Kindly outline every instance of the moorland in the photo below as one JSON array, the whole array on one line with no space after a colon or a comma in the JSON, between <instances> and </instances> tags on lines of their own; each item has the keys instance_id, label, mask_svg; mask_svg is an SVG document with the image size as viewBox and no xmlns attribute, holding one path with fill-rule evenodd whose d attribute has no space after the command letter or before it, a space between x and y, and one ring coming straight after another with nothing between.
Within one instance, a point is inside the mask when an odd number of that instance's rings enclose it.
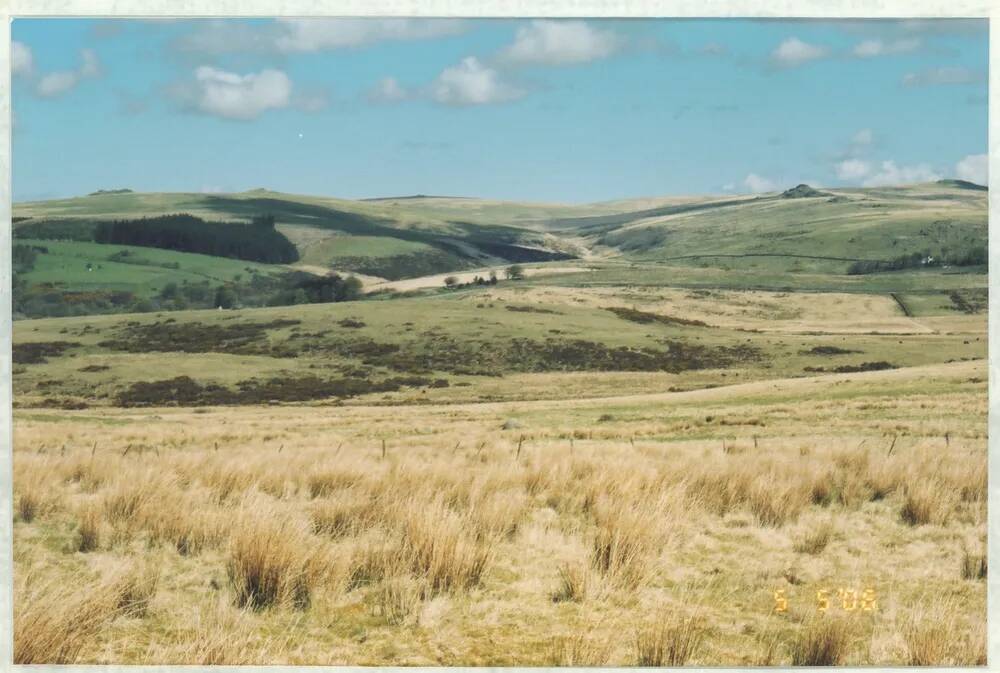
<instances>
[{"instance_id":1,"label":"moorland","mask_svg":"<svg viewBox=\"0 0 1000 673\"><path fill-rule=\"evenodd\" d=\"M347 200L255 190L236 194L99 193L71 199L14 204L14 435L15 661L22 663L481 665L663 665L984 664L986 639L987 191L969 182L945 182L867 189L796 188L765 195L649 198L581 205L517 203L439 196Z\"/></svg>"}]
</instances>

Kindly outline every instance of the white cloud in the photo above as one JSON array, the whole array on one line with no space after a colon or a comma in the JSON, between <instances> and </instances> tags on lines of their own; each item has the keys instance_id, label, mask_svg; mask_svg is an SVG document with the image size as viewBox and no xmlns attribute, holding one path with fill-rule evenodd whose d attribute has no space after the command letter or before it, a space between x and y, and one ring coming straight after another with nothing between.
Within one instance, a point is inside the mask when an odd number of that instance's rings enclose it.
<instances>
[{"instance_id":1,"label":"white cloud","mask_svg":"<svg viewBox=\"0 0 1000 673\"><path fill-rule=\"evenodd\" d=\"M464 22L454 19L419 19L397 18L376 19L366 18L309 18L305 19L279 19L277 23L283 32L276 37L275 46L281 52L306 52L349 47L358 47L382 41L427 39L462 33L465 29Z\"/></svg>"},{"instance_id":2,"label":"white cloud","mask_svg":"<svg viewBox=\"0 0 1000 673\"><path fill-rule=\"evenodd\" d=\"M243 52L289 54L361 47L383 41L428 39L458 34L467 30L466 22L455 19L359 18L289 18L258 26L251 26L226 20L213 20L200 22L196 29L172 43L174 50L203 55Z\"/></svg>"},{"instance_id":3,"label":"white cloud","mask_svg":"<svg viewBox=\"0 0 1000 673\"><path fill-rule=\"evenodd\" d=\"M286 74L280 70L266 69L260 72L241 75L202 65L195 72L194 106L205 113L230 119L247 120L255 118L267 110L287 107L291 101L292 83Z\"/></svg>"},{"instance_id":4,"label":"white cloud","mask_svg":"<svg viewBox=\"0 0 1000 673\"><path fill-rule=\"evenodd\" d=\"M827 56L830 51L825 47L810 44L802 41L797 38L793 37L785 40L771 53L771 58L774 63L782 67L794 67Z\"/></svg>"},{"instance_id":5,"label":"white cloud","mask_svg":"<svg viewBox=\"0 0 1000 673\"><path fill-rule=\"evenodd\" d=\"M460 64L444 69L431 84L429 90L430 97L437 102L448 105L479 105L509 101L524 97L525 91L503 81L496 70L484 65L476 57L466 57Z\"/></svg>"},{"instance_id":6,"label":"white cloud","mask_svg":"<svg viewBox=\"0 0 1000 673\"><path fill-rule=\"evenodd\" d=\"M53 97L63 94L75 87L83 78L95 77L100 74L100 66L95 52L89 49L82 49L81 54L82 63L79 69L71 71L57 71L43 75L35 84L35 93L42 97Z\"/></svg>"},{"instance_id":7,"label":"white cloud","mask_svg":"<svg viewBox=\"0 0 1000 673\"><path fill-rule=\"evenodd\" d=\"M758 175L754 173L749 173L744 180L745 187L751 192L756 193L778 191L778 185L773 181L767 178Z\"/></svg>"},{"instance_id":8,"label":"white cloud","mask_svg":"<svg viewBox=\"0 0 1000 673\"><path fill-rule=\"evenodd\" d=\"M976 72L963 67L939 67L916 73L907 73L903 78L902 83L906 86L924 86L958 84L970 84L984 81L985 78L982 73Z\"/></svg>"},{"instance_id":9,"label":"white cloud","mask_svg":"<svg viewBox=\"0 0 1000 673\"><path fill-rule=\"evenodd\" d=\"M863 41L854 46L851 53L856 57L861 58L871 58L881 56L905 53L915 50L921 46L921 41L916 38L903 38L887 42L879 39L871 39Z\"/></svg>"},{"instance_id":10,"label":"white cloud","mask_svg":"<svg viewBox=\"0 0 1000 673\"><path fill-rule=\"evenodd\" d=\"M26 45L17 41L12 41L11 46L12 70L13 76L30 76L34 70L33 54L30 48Z\"/></svg>"},{"instance_id":11,"label":"white cloud","mask_svg":"<svg viewBox=\"0 0 1000 673\"><path fill-rule=\"evenodd\" d=\"M893 160L888 160L881 163L879 171L865 180L862 184L867 187L872 187L904 184L935 181L941 179L940 175L933 170L928 164L924 163L907 166L898 166Z\"/></svg>"},{"instance_id":12,"label":"white cloud","mask_svg":"<svg viewBox=\"0 0 1000 673\"><path fill-rule=\"evenodd\" d=\"M38 81L35 90L38 95L44 97L51 97L59 95L75 87L79 80L79 74L74 71L62 71L50 73L45 75Z\"/></svg>"},{"instance_id":13,"label":"white cloud","mask_svg":"<svg viewBox=\"0 0 1000 673\"><path fill-rule=\"evenodd\" d=\"M406 99L409 95L406 89L393 77L385 77L369 90L367 97L369 101L379 103L392 103L401 101Z\"/></svg>"},{"instance_id":14,"label":"white cloud","mask_svg":"<svg viewBox=\"0 0 1000 673\"><path fill-rule=\"evenodd\" d=\"M982 185L988 185L988 156L984 154L970 155L965 157L956 164L955 170L958 178Z\"/></svg>"},{"instance_id":15,"label":"white cloud","mask_svg":"<svg viewBox=\"0 0 1000 673\"><path fill-rule=\"evenodd\" d=\"M871 165L866 161L855 159L848 159L841 162L836 165L836 172L838 179L846 181L854 181L862 178L868 175L871 171Z\"/></svg>"},{"instance_id":16,"label":"white cloud","mask_svg":"<svg viewBox=\"0 0 1000 673\"><path fill-rule=\"evenodd\" d=\"M622 38L614 32L596 28L583 21L575 20L535 20L529 24L518 28L514 42L500 52L499 59L504 63L519 64L567 65L587 62L608 57L621 47L623 42Z\"/></svg>"}]
</instances>

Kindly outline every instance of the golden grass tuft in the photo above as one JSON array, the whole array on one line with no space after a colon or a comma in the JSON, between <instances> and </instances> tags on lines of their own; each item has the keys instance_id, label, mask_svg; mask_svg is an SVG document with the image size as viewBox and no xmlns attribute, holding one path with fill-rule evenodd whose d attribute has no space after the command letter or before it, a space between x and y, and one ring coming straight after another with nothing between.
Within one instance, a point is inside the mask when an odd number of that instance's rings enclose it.
<instances>
[{"instance_id":1,"label":"golden grass tuft","mask_svg":"<svg viewBox=\"0 0 1000 673\"><path fill-rule=\"evenodd\" d=\"M160 571L156 563L151 562L143 564L136 564L119 572L110 582L110 589L116 613L135 618L141 618L147 615L150 603L155 595L159 583Z\"/></svg>"},{"instance_id":2,"label":"golden grass tuft","mask_svg":"<svg viewBox=\"0 0 1000 673\"><path fill-rule=\"evenodd\" d=\"M966 632L959 617L961 613L960 606L956 601L943 601L937 603L933 609L923 609L911 614L905 619L901 630L907 653L906 664L913 666L929 666L960 665L973 663L980 654L976 647L968 648L965 636Z\"/></svg>"},{"instance_id":3,"label":"golden grass tuft","mask_svg":"<svg viewBox=\"0 0 1000 673\"><path fill-rule=\"evenodd\" d=\"M77 520L77 526L75 542L75 551L84 553L96 550L100 547L101 536L100 532L101 526L100 510L92 504L85 507L79 514Z\"/></svg>"},{"instance_id":4,"label":"golden grass tuft","mask_svg":"<svg viewBox=\"0 0 1000 673\"><path fill-rule=\"evenodd\" d=\"M230 534L230 546L226 567L235 605L240 608L258 610L275 605L291 606L301 610L309 606L313 580L310 564L314 546L309 540L306 532L287 516L257 501L249 512L244 512Z\"/></svg>"},{"instance_id":5,"label":"golden grass tuft","mask_svg":"<svg viewBox=\"0 0 1000 673\"><path fill-rule=\"evenodd\" d=\"M662 616L653 623L640 629L635 636L636 665L643 667L685 666L696 655L708 632L708 627L701 618L689 616L685 616L675 613L669 613Z\"/></svg>"},{"instance_id":6,"label":"golden grass tuft","mask_svg":"<svg viewBox=\"0 0 1000 673\"><path fill-rule=\"evenodd\" d=\"M564 564L559 567L559 579L557 587L551 596L553 602L581 602L585 600L590 592L592 581L588 568L571 566Z\"/></svg>"},{"instance_id":7,"label":"golden grass tuft","mask_svg":"<svg viewBox=\"0 0 1000 673\"><path fill-rule=\"evenodd\" d=\"M949 486L931 478L922 478L907 486L903 499L900 515L903 522L911 526L930 524L944 525L948 522L955 508L957 498L954 492Z\"/></svg>"},{"instance_id":8,"label":"golden grass tuft","mask_svg":"<svg viewBox=\"0 0 1000 673\"><path fill-rule=\"evenodd\" d=\"M795 552L815 555L822 553L833 538L835 532L835 528L831 520L825 520L813 526L812 526L800 534L793 543L793 548Z\"/></svg>"},{"instance_id":9,"label":"golden grass tuft","mask_svg":"<svg viewBox=\"0 0 1000 673\"><path fill-rule=\"evenodd\" d=\"M37 582L31 570L16 576L13 644L14 648L13 660L15 664L71 664L77 661L82 650L97 637L102 628L114 615L114 605L108 599L105 586L95 581L79 578L71 583L48 581L44 583Z\"/></svg>"},{"instance_id":10,"label":"golden grass tuft","mask_svg":"<svg viewBox=\"0 0 1000 673\"><path fill-rule=\"evenodd\" d=\"M470 531L469 520L448 509L439 499L421 508L415 503L407 509L403 524L404 544L403 551L414 573L427 581L429 590L433 593L469 589L479 584L495 554L496 539L483 538Z\"/></svg>"},{"instance_id":11,"label":"golden grass tuft","mask_svg":"<svg viewBox=\"0 0 1000 673\"><path fill-rule=\"evenodd\" d=\"M842 665L849 654L855 638L854 628L847 618L819 614L815 616L802 627L792 642L790 647L793 666L835 666Z\"/></svg>"},{"instance_id":12,"label":"golden grass tuft","mask_svg":"<svg viewBox=\"0 0 1000 673\"><path fill-rule=\"evenodd\" d=\"M405 623L416 611L422 598L427 592L424 583L404 574L385 578L385 579L371 590L367 597L369 608L374 615L382 617L388 624L397 626Z\"/></svg>"},{"instance_id":13,"label":"golden grass tuft","mask_svg":"<svg viewBox=\"0 0 1000 673\"><path fill-rule=\"evenodd\" d=\"M553 666L588 667L604 666L608 664L613 646L613 642L599 640L587 632L581 632L571 636L566 636L555 639L544 663Z\"/></svg>"}]
</instances>

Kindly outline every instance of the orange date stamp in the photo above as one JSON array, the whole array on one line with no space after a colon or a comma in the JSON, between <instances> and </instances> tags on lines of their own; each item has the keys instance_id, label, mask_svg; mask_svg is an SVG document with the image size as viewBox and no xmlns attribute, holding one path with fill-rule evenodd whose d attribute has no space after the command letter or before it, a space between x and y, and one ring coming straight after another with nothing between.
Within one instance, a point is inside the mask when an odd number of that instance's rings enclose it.
<instances>
[{"instance_id":1,"label":"orange date stamp","mask_svg":"<svg viewBox=\"0 0 1000 673\"><path fill-rule=\"evenodd\" d=\"M875 590L871 588L858 589L848 588L839 588L835 590L828 588L821 588L816 591L813 600L816 610L825 613L832 609L848 612L874 612L878 610L878 598ZM787 613L792 599L785 589L778 589L773 592L774 605L773 611L780 614Z\"/></svg>"}]
</instances>

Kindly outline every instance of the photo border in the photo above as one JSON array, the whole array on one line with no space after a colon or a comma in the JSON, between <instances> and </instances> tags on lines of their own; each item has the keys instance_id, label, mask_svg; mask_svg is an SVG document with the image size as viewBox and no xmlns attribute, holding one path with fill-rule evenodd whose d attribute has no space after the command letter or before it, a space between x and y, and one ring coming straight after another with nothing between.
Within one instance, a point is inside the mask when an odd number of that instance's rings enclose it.
<instances>
[{"instance_id":1,"label":"photo border","mask_svg":"<svg viewBox=\"0 0 1000 673\"><path fill-rule=\"evenodd\" d=\"M551 17L598 18L843 18L989 18L989 34L1000 34L1000 3L987 0L880 0L866 4L850 0L715 0L491 0L207 0L0 0L0 130L0 342L0 537L0 669L44 672L91 670L90 665L13 666L13 549L12 304L11 287L12 191L11 18L22 17L64 17L87 18L110 17L249 17L296 16L524 18ZM988 669L1000 669L1000 524L996 511L1000 501L1000 402L997 397L997 350L1000 345L998 279L1000 243L993 234L1000 208L1000 142L1000 122L995 114L1000 88L1000 46L989 41L989 178L988 423L988 514L987 533L989 568L987 583ZM435 667L287 666L267 666L270 670L307 672L323 669L342 671L388 670L401 671L429 670ZM200 670L207 667L107 665L101 668L116 671ZM689 667L684 670L739 671L747 668L735 666L709 668ZM235 671L261 667L213 666L211 671ZM565 671L573 668L507 668L506 670ZM873 671L897 670L903 667L863 667ZM920 670L976 670L968 668L940 667ZM769 667L773 670L803 670L799 667ZM488 670L482 668L454 667L458 670ZM608 667L588 670L618 670Z\"/></svg>"}]
</instances>

